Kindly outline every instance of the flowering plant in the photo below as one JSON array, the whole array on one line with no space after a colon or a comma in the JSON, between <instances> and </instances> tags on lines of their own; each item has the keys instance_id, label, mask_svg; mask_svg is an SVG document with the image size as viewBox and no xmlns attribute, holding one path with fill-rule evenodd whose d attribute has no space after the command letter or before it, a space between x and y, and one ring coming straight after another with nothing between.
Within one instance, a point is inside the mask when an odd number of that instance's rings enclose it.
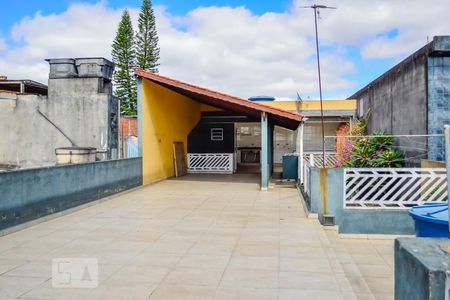
<instances>
[{"instance_id":1,"label":"flowering plant","mask_svg":"<svg viewBox=\"0 0 450 300\"><path fill-rule=\"evenodd\" d=\"M359 138L353 141L349 139L344 146L344 150L335 165L337 167L354 167L358 168L371 167L402 167L405 161L404 152L393 148L394 141L392 137L388 135L384 132L380 131L381 132L374 132L371 136Z\"/></svg>"}]
</instances>

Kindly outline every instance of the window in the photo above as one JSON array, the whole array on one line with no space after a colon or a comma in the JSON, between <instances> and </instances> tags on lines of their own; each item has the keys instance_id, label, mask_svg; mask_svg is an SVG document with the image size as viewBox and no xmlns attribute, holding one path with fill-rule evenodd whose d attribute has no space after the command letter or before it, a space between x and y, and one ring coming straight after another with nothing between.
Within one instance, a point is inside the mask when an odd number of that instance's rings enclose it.
<instances>
[{"instance_id":1,"label":"window","mask_svg":"<svg viewBox=\"0 0 450 300\"><path fill-rule=\"evenodd\" d=\"M214 141L223 141L223 128L212 128L211 131L211 140Z\"/></svg>"},{"instance_id":2,"label":"window","mask_svg":"<svg viewBox=\"0 0 450 300\"><path fill-rule=\"evenodd\" d=\"M251 127L245 126L241 127L240 128L240 134L243 135L251 135L250 128Z\"/></svg>"}]
</instances>

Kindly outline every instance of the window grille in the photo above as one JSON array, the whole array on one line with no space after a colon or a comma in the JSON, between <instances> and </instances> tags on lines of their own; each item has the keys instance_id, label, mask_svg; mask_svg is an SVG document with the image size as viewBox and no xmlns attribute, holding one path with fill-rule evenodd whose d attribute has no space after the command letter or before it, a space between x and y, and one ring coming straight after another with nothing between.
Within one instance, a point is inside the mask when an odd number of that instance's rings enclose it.
<instances>
[{"instance_id":1,"label":"window grille","mask_svg":"<svg viewBox=\"0 0 450 300\"><path fill-rule=\"evenodd\" d=\"M211 131L211 140L214 141L223 141L223 128L212 128Z\"/></svg>"}]
</instances>

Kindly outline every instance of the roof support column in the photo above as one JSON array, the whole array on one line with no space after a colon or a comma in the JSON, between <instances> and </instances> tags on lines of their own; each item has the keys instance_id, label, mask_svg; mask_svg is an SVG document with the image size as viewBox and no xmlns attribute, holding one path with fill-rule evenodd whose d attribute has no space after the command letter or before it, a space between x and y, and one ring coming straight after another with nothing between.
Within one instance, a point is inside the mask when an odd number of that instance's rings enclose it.
<instances>
[{"instance_id":1,"label":"roof support column","mask_svg":"<svg viewBox=\"0 0 450 300\"><path fill-rule=\"evenodd\" d=\"M298 159L298 179L300 180L300 184L303 184L304 180L303 175L304 177L304 162L303 158L304 154L303 141L304 141L303 136L304 123L303 120L297 129L296 146L296 152L299 154Z\"/></svg>"},{"instance_id":2,"label":"roof support column","mask_svg":"<svg viewBox=\"0 0 450 300\"><path fill-rule=\"evenodd\" d=\"M261 116L261 156L260 154L261 162L261 190L267 190L269 185L269 146L270 148L269 141L269 125L268 114L262 111Z\"/></svg>"},{"instance_id":3,"label":"roof support column","mask_svg":"<svg viewBox=\"0 0 450 300\"><path fill-rule=\"evenodd\" d=\"M137 104L138 124L138 156L142 158L142 144L143 136L142 131L143 133L142 118L142 108L143 94L142 96L143 90L142 83L142 79L141 77L137 77Z\"/></svg>"}]
</instances>

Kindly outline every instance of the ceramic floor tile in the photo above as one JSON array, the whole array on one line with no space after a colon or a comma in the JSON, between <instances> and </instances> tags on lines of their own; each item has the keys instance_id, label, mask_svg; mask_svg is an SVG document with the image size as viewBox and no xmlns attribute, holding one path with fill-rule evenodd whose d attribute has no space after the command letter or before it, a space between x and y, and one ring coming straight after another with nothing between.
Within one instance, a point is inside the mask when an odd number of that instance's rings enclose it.
<instances>
[{"instance_id":1,"label":"ceramic floor tile","mask_svg":"<svg viewBox=\"0 0 450 300\"><path fill-rule=\"evenodd\" d=\"M75 212L0 238L0 298L5 299L25 295L30 299L270 299L393 299L393 240L356 240L342 239L336 231L325 230L316 219L307 219L296 188L275 188L263 193L259 188L259 176L251 174L230 175L190 175L174 180L167 180L141 188ZM63 257L86 258L97 258L99 262L99 287L90 291L54 290L50 285L50 259Z\"/></svg>"},{"instance_id":2,"label":"ceramic floor tile","mask_svg":"<svg viewBox=\"0 0 450 300\"><path fill-rule=\"evenodd\" d=\"M159 284L169 273L171 269L167 267L154 266L150 267L146 266L126 266L119 269L106 280L104 284L114 286L118 286L127 285L131 283L154 284Z\"/></svg>"},{"instance_id":3,"label":"ceramic floor tile","mask_svg":"<svg viewBox=\"0 0 450 300\"><path fill-rule=\"evenodd\" d=\"M373 277L365 277L365 280L373 294L391 294L391 296L394 292L394 280L393 278Z\"/></svg>"},{"instance_id":4,"label":"ceramic floor tile","mask_svg":"<svg viewBox=\"0 0 450 300\"><path fill-rule=\"evenodd\" d=\"M228 264L231 256L225 255L197 255L189 254L191 255L186 255L177 263L176 267L187 268L204 268L219 269L224 270Z\"/></svg>"},{"instance_id":5,"label":"ceramic floor tile","mask_svg":"<svg viewBox=\"0 0 450 300\"><path fill-rule=\"evenodd\" d=\"M318 272L331 273L332 271L329 262L326 258L316 258L312 259L302 258L280 258L280 270L285 271L309 272Z\"/></svg>"},{"instance_id":6,"label":"ceramic floor tile","mask_svg":"<svg viewBox=\"0 0 450 300\"><path fill-rule=\"evenodd\" d=\"M206 286L217 287L220 281L223 274L223 269L211 269L206 266L203 268L185 268L177 267L169 273L165 279L164 278L163 284L172 285L183 285Z\"/></svg>"},{"instance_id":7,"label":"ceramic floor tile","mask_svg":"<svg viewBox=\"0 0 450 300\"><path fill-rule=\"evenodd\" d=\"M343 300L344 298L340 292L315 290L317 291L310 290L280 289L279 296L279 300L309 300L313 299L328 300Z\"/></svg>"},{"instance_id":8,"label":"ceramic floor tile","mask_svg":"<svg viewBox=\"0 0 450 300\"><path fill-rule=\"evenodd\" d=\"M0 299L5 298L13 298L18 297L24 294L29 292L43 283L49 279L34 277L22 277L4 276L0 276Z\"/></svg>"},{"instance_id":9,"label":"ceramic floor tile","mask_svg":"<svg viewBox=\"0 0 450 300\"><path fill-rule=\"evenodd\" d=\"M144 300L148 298L155 289L155 286L151 286L147 285L135 286L101 286L91 291L85 296L81 299L92 300L101 300L105 299L118 300Z\"/></svg>"},{"instance_id":10,"label":"ceramic floor tile","mask_svg":"<svg viewBox=\"0 0 450 300\"><path fill-rule=\"evenodd\" d=\"M51 276L52 264L52 260L46 260L42 261L38 259L37 261L33 261L13 269L7 272L2 275L8 276L12 276L33 277L39 277L49 279Z\"/></svg>"},{"instance_id":11,"label":"ceramic floor tile","mask_svg":"<svg viewBox=\"0 0 450 300\"><path fill-rule=\"evenodd\" d=\"M216 288L203 286L176 285L161 285L150 295L149 299L154 300L180 299L187 300L209 300L214 299L216 292Z\"/></svg>"},{"instance_id":12,"label":"ceramic floor tile","mask_svg":"<svg viewBox=\"0 0 450 300\"><path fill-rule=\"evenodd\" d=\"M278 289L262 289L240 288L219 288L216 293L215 298L217 300L278 300Z\"/></svg>"},{"instance_id":13,"label":"ceramic floor tile","mask_svg":"<svg viewBox=\"0 0 450 300\"><path fill-rule=\"evenodd\" d=\"M52 286L51 280L50 280L39 286L34 288L30 291L20 297L20 298L31 299L54 300L64 299L71 300L82 299L90 293L92 289L82 288L57 288Z\"/></svg>"},{"instance_id":14,"label":"ceramic floor tile","mask_svg":"<svg viewBox=\"0 0 450 300\"><path fill-rule=\"evenodd\" d=\"M361 273L364 277L388 277L392 276L393 272L392 268L387 265L372 265L358 264L358 267Z\"/></svg>"},{"instance_id":15,"label":"ceramic floor tile","mask_svg":"<svg viewBox=\"0 0 450 300\"><path fill-rule=\"evenodd\" d=\"M279 270L279 258L275 256L232 256L232 257L229 263L228 268L233 269L243 269L264 270Z\"/></svg>"},{"instance_id":16,"label":"ceramic floor tile","mask_svg":"<svg viewBox=\"0 0 450 300\"><path fill-rule=\"evenodd\" d=\"M230 287L239 288L278 288L278 271L262 270L251 270L227 269L220 283L220 286L230 288Z\"/></svg>"},{"instance_id":17,"label":"ceramic floor tile","mask_svg":"<svg viewBox=\"0 0 450 300\"><path fill-rule=\"evenodd\" d=\"M279 284L280 288L285 289L291 289L314 290L340 291L339 286L334 274L330 273L324 273L302 272L279 272Z\"/></svg>"}]
</instances>

